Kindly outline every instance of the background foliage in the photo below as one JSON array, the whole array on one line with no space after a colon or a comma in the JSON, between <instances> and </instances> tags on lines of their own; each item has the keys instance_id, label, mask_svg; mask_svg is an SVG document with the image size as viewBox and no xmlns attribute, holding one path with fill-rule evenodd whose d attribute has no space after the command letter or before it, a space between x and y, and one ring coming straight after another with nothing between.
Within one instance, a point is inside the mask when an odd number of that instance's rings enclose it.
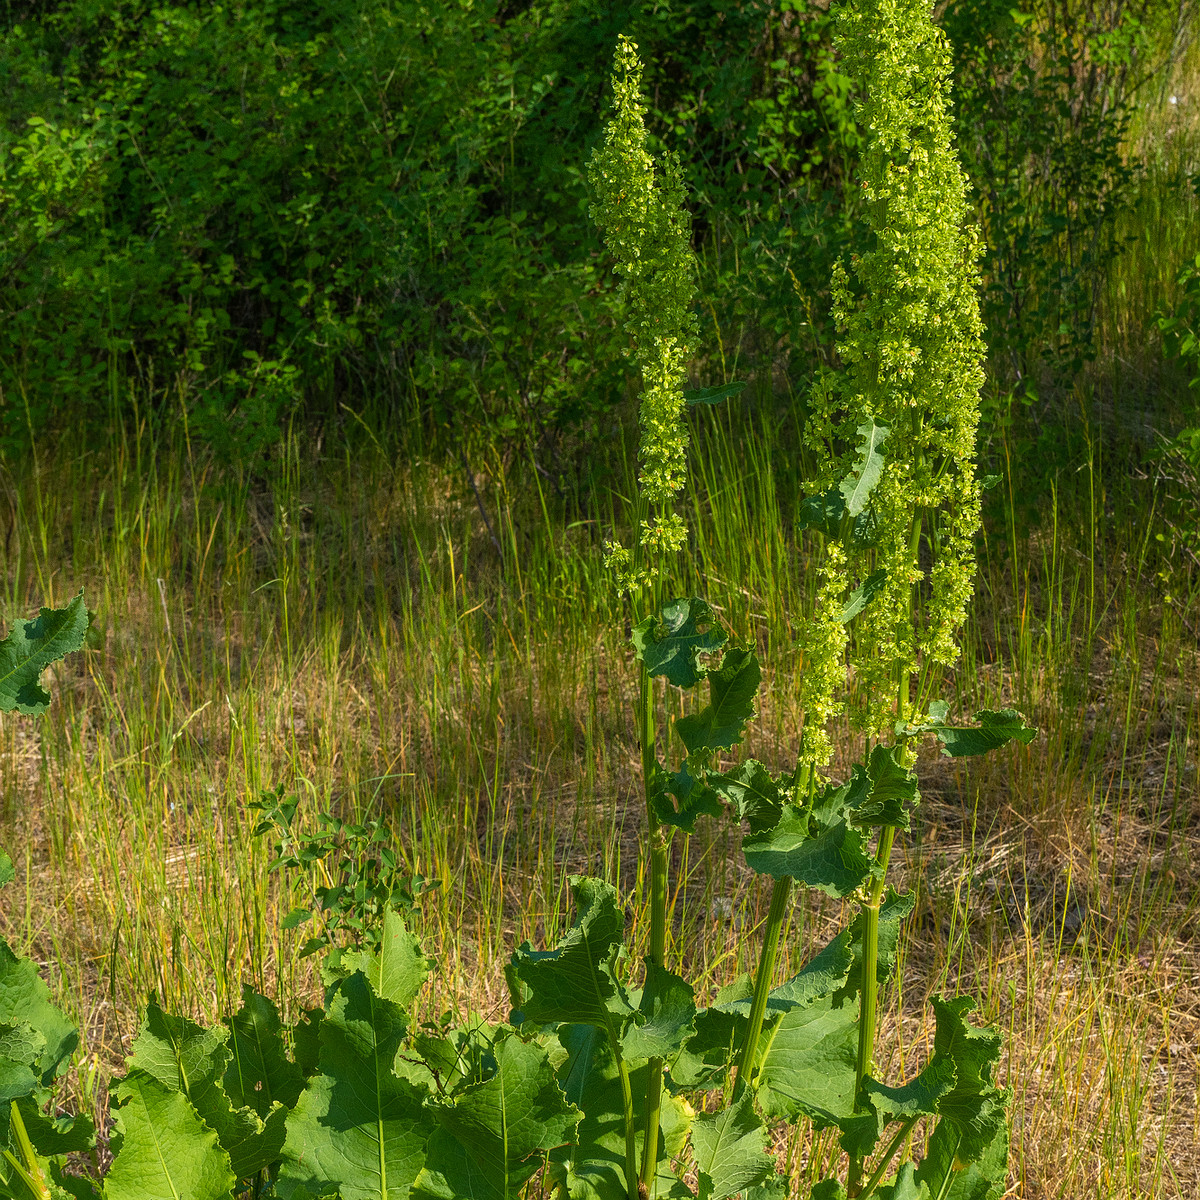
<instances>
[{"instance_id":1,"label":"background foliage","mask_svg":"<svg viewBox=\"0 0 1200 1200\"><path fill-rule=\"evenodd\" d=\"M557 465L564 431L604 429L625 382L598 239L590 223L583 165L597 138L616 35L632 35L646 58L651 128L684 162L702 270L704 357L726 370L757 371L771 391L794 389L830 354L827 285L834 257L854 244L856 198L843 187L858 140L848 82L833 55L826 6L797 0L377 0L160 4L139 0L10 3L0 16L0 313L0 437L10 449L53 425L68 400L96 423L136 404L180 422L226 455L264 451L294 413L323 423L370 404L404 425L527 446ZM1101 269L1120 250L1119 215L1130 202L1137 160L1121 150L1133 105L1178 47L1187 11L1151 1L1095 7L1072 0L951 0L941 17L956 49L957 132L987 243L984 308L998 386L1029 395L1069 383L1093 354Z\"/></svg>"}]
</instances>

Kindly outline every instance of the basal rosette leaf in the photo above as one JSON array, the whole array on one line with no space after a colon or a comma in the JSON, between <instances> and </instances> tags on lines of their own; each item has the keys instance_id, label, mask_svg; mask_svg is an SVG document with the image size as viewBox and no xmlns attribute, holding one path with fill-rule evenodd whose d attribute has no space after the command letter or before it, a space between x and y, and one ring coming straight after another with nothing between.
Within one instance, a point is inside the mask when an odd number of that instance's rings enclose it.
<instances>
[{"instance_id":1,"label":"basal rosette leaf","mask_svg":"<svg viewBox=\"0 0 1200 1200\"><path fill-rule=\"evenodd\" d=\"M430 1140L425 1167L414 1185L413 1195L435 1200L513 1200L544 1161L547 1152L571 1142L583 1114L565 1100L545 1049L509 1034L497 1047L495 1075L483 1082L468 1085L433 1110L439 1129Z\"/></svg>"},{"instance_id":2,"label":"basal rosette leaf","mask_svg":"<svg viewBox=\"0 0 1200 1200\"><path fill-rule=\"evenodd\" d=\"M689 754L733 747L743 739L746 725L754 714L754 700L761 678L761 668L753 652L740 649L727 650L720 668L709 672L710 702L700 713L680 717L673 726Z\"/></svg>"},{"instance_id":3,"label":"basal rosette leaf","mask_svg":"<svg viewBox=\"0 0 1200 1200\"><path fill-rule=\"evenodd\" d=\"M228 1200L236 1181L227 1153L218 1145L217 1135L203 1123L186 1097L143 1072L133 1071L120 1082L114 1093L115 1132L111 1143L115 1157L104 1183L104 1200Z\"/></svg>"},{"instance_id":4,"label":"basal rosette leaf","mask_svg":"<svg viewBox=\"0 0 1200 1200\"><path fill-rule=\"evenodd\" d=\"M692 1123L692 1147L699 1180L699 1200L725 1200L769 1179L774 1174L775 1160L766 1151L767 1131L754 1109L752 1093L746 1088L731 1104L715 1113L698 1116Z\"/></svg>"},{"instance_id":5,"label":"basal rosette leaf","mask_svg":"<svg viewBox=\"0 0 1200 1200\"><path fill-rule=\"evenodd\" d=\"M34 1067L41 1083L49 1086L55 1077L66 1070L70 1056L78 1044L78 1031L51 1002L49 990L31 960L17 957L4 940L0 938L0 1024L11 1025L27 1024L44 1038L44 1046Z\"/></svg>"},{"instance_id":6,"label":"basal rosette leaf","mask_svg":"<svg viewBox=\"0 0 1200 1200\"><path fill-rule=\"evenodd\" d=\"M227 1045L228 1029L206 1029L188 1019L166 1014L153 1000L147 1005L146 1018L136 1038L128 1065L131 1071L152 1077L166 1089L183 1093L207 1127L215 1132L237 1178L250 1178L279 1160L284 1142L286 1110L278 1101L261 1116L252 1106L235 1107L222 1084L233 1056Z\"/></svg>"},{"instance_id":7,"label":"basal rosette leaf","mask_svg":"<svg viewBox=\"0 0 1200 1200\"><path fill-rule=\"evenodd\" d=\"M51 698L40 682L41 675L51 665L84 645L90 617L81 593L63 608L41 607L38 617L31 620L19 619L13 621L6 637L0 643L0 711L36 715L46 711Z\"/></svg>"},{"instance_id":8,"label":"basal rosette leaf","mask_svg":"<svg viewBox=\"0 0 1200 1200\"><path fill-rule=\"evenodd\" d=\"M570 882L577 912L572 926L553 951L536 951L527 943L513 953L509 967L510 981L519 985L512 990L520 995L519 1009L514 1013L514 1023L553 1024L572 1021L605 1027L622 1025L634 1010L612 970L624 933L625 917L614 888L602 881L586 877L573 877Z\"/></svg>"},{"instance_id":9,"label":"basal rosette leaf","mask_svg":"<svg viewBox=\"0 0 1200 1200\"><path fill-rule=\"evenodd\" d=\"M566 1025L559 1030L559 1038L568 1055L557 1073L566 1099L585 1113L574 1145L550 1152L549 1176L570 1200L627 1200L622 1092L615 1061L605 1033L591 1025ZM659 1155L653 1193L660 1200L690 1197L690 1192L671 1170L671 1162L683 1154L692 1118L691 1110L684 1100L664 1093L660 1115ZM639 1063L630 1070L633 1096L645 1096L649 1064ZM644 1144L643 1107L636 1105L636 1139L639 1162Z\"/></svg>"},{"instance_id":10,"label":"basal rosette leaf","mask_svg":"<svg viewBox=\"0 0 1200 1200\"><path fill-rule=\"evenodd\" d=\"M710 605L698 598L676 599L665 605L657 616L647 617L633 628L632 639L637 656L651 676L663 676L673 685L684 689L691 688L708 674L707 668L700 663L700 655L717 653L726 642L726 634L720 627Z\"/></svg>"},{"instance_id":11,"label":"basal rosette leaf","mask_svg":"<svg viewBox=\"0 0 1200 1200\"><path fill-rule=\"evenodd\" d=\"M228 1044L230 1059L222 1080L225 1091L234 1107L250 1107L262 1118L266 1118L276 1102L286 1108L293 1107L303 1087L303 1077L299 1068L287 1056L283 1041L281 1021L274 1004L247 985L243 985L241 1008L225 1021L229 1029Z\"/></svg>"},{"instance_id":12,"label":"basal rosette leaf","mask_svg":"<svg viewBox=\"0 0 1200 1200\"><path fill-rule=\"evenodd\" d=\"M308 1081L293 1111L287 1115L286 1138L276 1190L283 1199L337 1195L343 1200L404 1200L425 1163L425 1146L435 1126L424 1104L424 1090L396 1075L392 1066L407 1028L407 1016L396 1004L378 997L364 975L358 971L335 985L320 1030L319 1071Z\"/></svg>"}]
</instances>

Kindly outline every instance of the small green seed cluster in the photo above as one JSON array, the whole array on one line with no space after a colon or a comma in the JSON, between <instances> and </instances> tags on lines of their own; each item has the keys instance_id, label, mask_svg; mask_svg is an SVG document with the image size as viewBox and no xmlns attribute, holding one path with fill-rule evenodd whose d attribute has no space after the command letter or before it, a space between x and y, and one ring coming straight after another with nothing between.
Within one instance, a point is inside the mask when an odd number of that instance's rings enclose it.
<instances>
[{"instance_id":1,"label":"small green seed cluster","mask_svg":"<svg viewBox=\"0 0 1200 1200\"><path fill-rule=\"evenodd\" d=\"M846 540L846 569L826 569L819 606L807 640L815 674L807 697L814 719L835 708L820 692L839 674L827 657L844 658L845 638L834 637L830 613L840 609L847 584L883 567L887 582L855 625L853 642L854 718L870 735L885 733L895 721L896 684L921 666L948 665L957 659L956 637L973 590L974 540L980 521L980 492L975 473L975 438L984 349L976 292L978 240L968 221L967 183L954 149L950 117L951 47L931 18L929 0L848 0L837 16L837 44L847 71L860 87L858 118L866 141L859 172L871 237L868 251L835 270L832 289L843 369L816 388L806 435L821 464L812 488L824 491L851 468L858 426L872 420L889 428L883 473L872 499L871 537Z\"/></svg>"},{"instance_id":2,"label":"small green seed cluster","mask_svg":"<svg viewBox=\"0 0 1200 1200\"><path fill-rule=\"evenodd\" d=\"M650 578L663 557L680 549L686 540L686 527L670 505L686 482L687 431L683 419L685 370L694 350L698 327L691 306L694 289L694 261L690 245L690 221L684 206L684 184L677 160L670 156L658 167L646 147L645 110L640 93L642 69L635 44L622 36L617 45L612 81L615 111L606 128L604 141L592 158L588 178L595 198L590 214L602 231L622 282L619 295L625 311L624 327L633 338L633 355L644 385L639 411L641 495L653 515L641 523L639 555L610 543L608 561L623 588L640 586Z\"/></svg>"}]
</instances>

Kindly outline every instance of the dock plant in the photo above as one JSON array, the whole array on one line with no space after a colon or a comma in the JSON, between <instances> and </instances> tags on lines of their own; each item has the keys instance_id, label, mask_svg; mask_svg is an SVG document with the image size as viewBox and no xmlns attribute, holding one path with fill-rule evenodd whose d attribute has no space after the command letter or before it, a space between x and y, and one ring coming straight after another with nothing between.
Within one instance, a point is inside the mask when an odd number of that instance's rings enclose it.
<instances>
[{"instance_id":1,"label":"dock plant","mask_svg":"<svg viewBox=\"0 0 1200 1200\"><path fill-rule=\"evenodd\" d=\"M319 923L304 950L323 953L324 1003L286 1026L274 1001L246 987L241 1009L210 1030L149 1002L122 1077L110 1087L112 1165L102 1174L89 1121L59 1115L55 1089L79 1040L32 963L0 942L0 1195L3 1199L226 1200L236 1196L357 1200L501 1200L549 1192L567 1200L782 1199L798 1189L770 1152L772 1130L800 1121L837 1132L841 1165L807 1191L814 1200L995 1200L1004 1189L1008 1140L999 1033L970 1023L971 997L934 996L932 1053L910 1079L882 1080L874 1054L881 1002L913 900L887 883L894 842L912 827L922 744L960 758L1035 736L1015 710L984 711L956 722L946 678L971 592L980 501L974 445L983 343L975 291L976 252L949 123L949 50L924 0L848 0L838 15L838 50L859 94L867 247L832 279L841 367L818 378L805 434L814 469L802 511L806 555L818 585L803 639L802 711L792 767L781 771L739 755L763 676L755 650L736 644L704 598L673 593L690 534L674 505L686 483L687 407L735 396L738 384L685 389L695 332L689 224L678 163L649 153L636 46L622 38L615 54L612 116L590 168L595 214L621 282L616 297L640 394L639 491L631 506L629 544L608 547L613 584L631 605L631 652L640 679L633 714L642 760L647 931L628 939L626 906L611 880L573 877L574 922L554 947L519 946L506 967L512 1007L505 1021L460 1015L423 1023L439 974L404 921L426 880L400 881L378 825L298 833L295 801L265 795L258 832L277 834L276 867L318 873L312 903L288 919ZM756 970L702 1003L672 954L667 925L672 842L692 835L700 818L736 822L746 864L772 883ZM13 624L0 648L0 709L36 716L49 705L43 670L84 644L88 613L82 599ZM792 910L812 890L848 904L847 926L787 980L775 978ZM862 752L835 779L830 724L845 723ZM0 886L16 876L11 861L0 854Z\"/></svg>"}]
</instances>

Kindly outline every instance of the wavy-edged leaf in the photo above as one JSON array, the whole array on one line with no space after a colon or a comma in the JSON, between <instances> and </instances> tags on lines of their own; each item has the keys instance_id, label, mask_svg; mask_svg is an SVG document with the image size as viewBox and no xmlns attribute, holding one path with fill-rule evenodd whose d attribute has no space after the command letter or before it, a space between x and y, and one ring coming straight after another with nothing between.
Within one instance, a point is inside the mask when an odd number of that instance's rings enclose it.
<instances>
[{"instance_id":1,"label":"wavy-edged leaf","mask_svg":"<svg viewBox=\"0 0 1200 1200\"><path fill-rule=\"evenodd\" d=\"M747 386L747 381L737 381L729 383L700 389L684 390L683 395L688 406L715 406L740 394Z\"/></svg>"},{"instance_id":2,"label":"wavy-edged leaf","mask_svg":"<svg viewBox=\"0 0 1200 1200\"><path fill-rule=\"evenodd\" d=\"M497 1046L495 1075L483 1082L467 1086L433 1111L440 1127L429 1143L426 1164L414 1187L413 1194L437 1200L513 1200L542 1164L548 1151L570 1143L583 1114L564 1099L545 1049L510 1035Z\"/></svg>"},{"instance_id":3,"label":"wavy-edged leaf","mask_svg":"<svg viewBox=\"0 0 1200 1200\"><path fill-rule=\"evenodd\" d=\"M754 1110L752 1093L746 1088L731 1104L715 1113L698 1116L692 1123L692 1148L698 1172L700 1200L725 1200L767 1180L774 1173L775 1161L766 1151L766 1129Z\"/></svg>"},{"instance_id":4,"label":"wavy-edged leaf","mask_svg":"<svg viewBox=\"0 0 1200 1200\"><path fill-rule=\"evenodd\" d=\"M278 1103L262 1117L250 1106L235 1108L222 1083L232 1056L226 1044L229 1034L226 1028L206 1029L188 1019L164 1013L157 1003L151 1000L128 1062L131 1072L139 1072L155 1079L167 1089L182 1092L209 1129L214 1130L237 1178L248 1178L278 1161L284 1144L286 1110Z\"/></svg>"},{"instance_id":5,"label":"wavy-edged leaf","mask_svg":"<svg viewBox=\"0 0 1200 1200\"><path fill-rule=\"evenodd\" d=\"M857 448L858 458L850 473L838 487L845 504L846 513L851 517L857 517L864 509L882 474L884 459L881 449L890 434L890 428L873 419L856 429L861 438Z\"/></svg>"},{"instance_id":6,"label":"wavy-edged leaf","mask_svg":"<svg viewBox=\"0 0 1200 1200\"><path fill-rule=\"evenodd\" d=\"M575 921L553 951L535 951L528 942L512 954L509 970L521 987L521 1004L513 1023L554 1024L564 1022L585 1023L607 1026L614 1021L621 1023L632 1013L632 1007L611 969L624 934L625 915L614 887L598 879L575 876L569 880L576 906Z\"/></svg>"},{"instance_id":7,"label":"wavy-edged leaf","mask_svg":"<svg viewBox=\"0 0 1200 1200\"><path fill-rule=\"evenodd\" d=\"M1007 1123L998 1127L992 1140L985 1148L977 1161L956 1167L959 1133L951 1122L943 1118L934 1128L927 1145L925 1157L916 1170L916 1179L927 1186L929 1195L944 1200L999 1200L1006 1193L1009 1134ZM947 1184L947 1189L943 1194L942 1185Z\"/></svg>"},{"instance_id":8,"label":"wavy-edged leaf","mask_svg":"<svg viewBox=\"0 0 1200 1200\"><path fill-rule=\"evenodd\" d=\"M866 794L849 805L850 820L855 824L864 827L891 826L905 831L909 830L911 813L920 802L917 776L898 760L899 748L876 745L871 752L865 769L857 764L854 768L855 775L864 775L871 785Z\"/></svg>"},{"instance_id":9,"label":"wavy-edged leaf","mask_svg":"<svg viewBox=\"0 0 1200 1200\"><path fill-rule=\"evenodd\" d=\"M881 904L878 923L878 947L876 971L877 984L881 992L890 982L895 967L902 924L913 909L915 897L912 892L898 893L888 886ZM849 937L853 963L848 974L846 984L838 996L838 1003L856 998L860 990L863 953L864 914L860 911L851 922L846 931Z\"/></svg>"},{"instance_id":10,"label":"wavy-edged leaf","mask_svg":"<svg viewBox=\"0 0 1200 1200\"><path fill-rule=\"evenodd\" d=\"M709 772L701 771L699 778L692 775L689 760L685 759L678 772L667 772L656 762L650 782L649 801L653 814L660 824L678 828L690 834L694 832L697 819L703 815L718 817L722 811L718 795L708 784Z\"/></svg>"},{"instance_id":11,"label":"wavy-edged leaf","mask_svg":"<svg viewBox=\"0 0 1200 1200\"><path fill-rule=\"evenodd\" d=\"M622 1039L622 1054L627 1059L670 1058L676 1054L693 1031L696 1012L694 991L685 979L647 959L647 976L633 1021L629 1025Z\"/></svg>"},{"instance_id":12,"label":"wavy-edged leaf","mask_svg":"<svg viewBox=\"0 0 1200 1200\"><path fill-rule=\"evenodd\" d=\"M878 1194L881 1200L934 1200L934 1197L924 1182L917 1177L912 1162L903 1162L900 1167L894 1180L880 1187Z\"/></svg>"},{"instance_id":13,"label":"wavy-edged leaf","mask_svg":"<svg viewBox=\"0 0 1200 1200\"><path fill-rule=\"evenodd\" d=\"M583 1111L575 1145L550 1152L549 1178L572 1200L628 1200L624 1174L625 1142L622 1093L615 1061L605 1034L593 1025L566 1025L557 1033L567 1056L559 1070L559 1080L567 1100ZM661 1200L691 1197L685 1185L671 1172L671 1161L683 1154L691 1121L690 1110L682 1100L664 1092L660 1117L659 1159L653 1192ZM633 1096L644 1096L648 1079L648 1064L633 1064L630 1071ZM635 1112L638 1161L642 1153L644 1106L637 1103Z\"/></svg>"},{"instance_id":14,"label":"wavy-edged leaf","mask_svg":"<svg viewBox=\"0 0 1200 1200\"><path fill-rule=\"evenodd\" d=\"M348 971L360 970L366 975L377 995L404 1008L409 1006L428 977L432 963L423 955L418 941L408 929L402 917L389 904L385 909L381 941L378 951L363 950L347 953L342 961Z\"/></svg>"},{"instance_id":15,"label":"wavy-edged leaf","mask_svg":"<svg viewBox=\"0 0 1200 1200\"><path fill-rule=\"evenodd\" d=\"M746 724L754 716L754 698L761 680L761 669L756 656L752 651L735 648L727 651L719 669L709 672L710 702L700 713L681 717L675 723L674 728L690 754L699 751L731 748L743 739Z\"/></svg>"},{"instance_id":16,"label":"wavy-edged leaf","mask_svg":"<svg viewBox=\"0 0 1200 1200\"><path fill-rule=\"evenodd\" d=\"M886 569L880 568L870 573L848 597L841 611L839 619L842 624L847 624L863 611L880 591L885 587L888 577Z\"/></svg>"},{"instance_id":17,"label":"wavy-edged leaf","mask_svg":"<svg viewBox=\"0 0 1200 1200\"><path fill-rule=\"evenodd\" d=\"M111 1142L115 1157L104 1183L104 1200L227 1200L236 1181L227 1153L218 1144L216 1133L206 1127L186 1097L143 1072L133 1071L115 1089L115 1132Z\"/></svg>"},{"instance_id":18,"label":"wavy-edged leaf","mask_svg":"<svg viewBox=\"0 0 1200 1200\"><path fill-rule=\"evenodd\" d=\"M303 1078L300 1068L288 1059L283 1041L281 1022L275 1005L248 985L243 985L241 1006L236 1014L228 1018L230 1060L223 1077L223 1086L232 1103L238 1107L250 1107L264 1119L276 1102L287 1108L293 1107L303 1087Z\"/></svg>"},{"instance_id":19,"label":"wavy-edged leaf","mask_svg":"<svg viewBox=\"0 0 1200 1200\"><path fill-rule=\"evenodd\" d=\"M90 619L81 591L70 603L61 608L42 607L37 618L15 620L0 645L0 711L15 711L27 715L36 715L45 711L50 703L50 694L40 685L40 677L47 667L83 647Z\"/></svg>"},{"instance_id":20,"label":"wavy-edged leaf","mask_svg":"<svg viewBox=\"0 0 1200 1200\"><path fill-rule=\"evenodd\" d=\"M95 1127L91 1118L83 1114L71 1116L52 1116L38 1105L40 1097L26 1096L16 1102L29 1140L39 1155L47 1158L85 1152L95 1146ZM43 1091L41 1095L47 1103L51 1098L50 1093Z\"/></svg>"},{"instance_id":21,"label":"wavy-edged leaf","mask_svg":"<svg viewBox=\"0 0 1200 1200\"><path fill-rule=\"evenodd\" d=\"M781 818L790 790L782 781L774 776L758 760L748 759L724 774L711 773L708 777L709 786L731 804L739 819L748 822L751 834L755 835L775 827Z\"/></svg>"},{"instance_id":22,"label":"wavy-edged leaf","mask_svg":"<svg viewBox=\"0 0 1200 1200\"><path fill-rule=\"evenodd\" d=\"M817 888L834 897L845 897L856 891L873 872L873 859L868 855L865 834L840 816L827 826L814 826L811 810L788 805L775 828L745 839L742 850L748 864L755 871L778 879L790 876L810 887Z\"/></svg>"},{"instance_id":23,"label":"wavy-edged leaf","mask_svg":"<svg viewBox=\"0 0 1200 1200\"><path fill-rule=\"evenodd\" d=\"M341 1200L396 1200L405 1197L424 1165L426 1144L433 1129L432 1118L423 1105L424 1091L394 1074L392 1065L407 1027L407 1016L397 1005L378 996L362 973L355 972L336 985L320 1030L319 1071L308 1082L287 1120L286 1140L276 1190L283 1199L340 1195Z\"/></svg>"},{"instance_id":24,"label":"wavy-edged leaf","mask_svg":"<svg viewBox=\"0 0 1200 1200\"><path fill-rule=\"evenodd\" d=\"M69 1057L78 1044L78 1031L51 1002L49 990L31 960L17 957L4 939L0 938L0 1023L8 1025L28 1024L45 1039L45 1044L35 1066L40 1082L48 1086L55 1076L67 1070Z\"/></svg>"},{"instance_id":25,"label":"wavy-edged leaf","mask_svg":"<svg viewBox=\"0 0 1200 1200\"><path fill-rule=\"evenodd\" d=\"M692 687L707 675L707 668L699 662L700 655L716 653L725 644L727 637L710 606L700 598L675 599L664 606L658 615L646 618L633 628L632 640L637 656L651 676L664 676L672 685L686 689Z\"/></svg>"},{"instance_id":26,"label":"wavy-edged leaf","mask_svg":"<svg viewBox=\"0 0 1200 1200\"><path fill-rule=\"evenodd\" d=\"M947 756L962 757L984 755L1014 740L1023 745L1031 743L1037 735L1038 729L1027 724L1023 716L1016 710L1008 708L997 710L980 710L975 715L978 726L960 726L944 724L949 707L945 702L937 701L929 705L929 721L915 726L898 726L898 731L911 737L933 732L942 744L942 753Z\"/></svg>"},{"instance_id":27,"label":"wavy-edged leaf","mask_svg":"<svg viewBox=\"0 0 1200 1200\"><path fill-rule=\"evenodd\" d=\"M6 1108L11 1101L33 1094L39 1083L39 1073L35 1073L34 1066L41 1058L45 1048L45 1037L25 1022L0 1024L0 1107Z\"/></svg>"}]
</instances>

